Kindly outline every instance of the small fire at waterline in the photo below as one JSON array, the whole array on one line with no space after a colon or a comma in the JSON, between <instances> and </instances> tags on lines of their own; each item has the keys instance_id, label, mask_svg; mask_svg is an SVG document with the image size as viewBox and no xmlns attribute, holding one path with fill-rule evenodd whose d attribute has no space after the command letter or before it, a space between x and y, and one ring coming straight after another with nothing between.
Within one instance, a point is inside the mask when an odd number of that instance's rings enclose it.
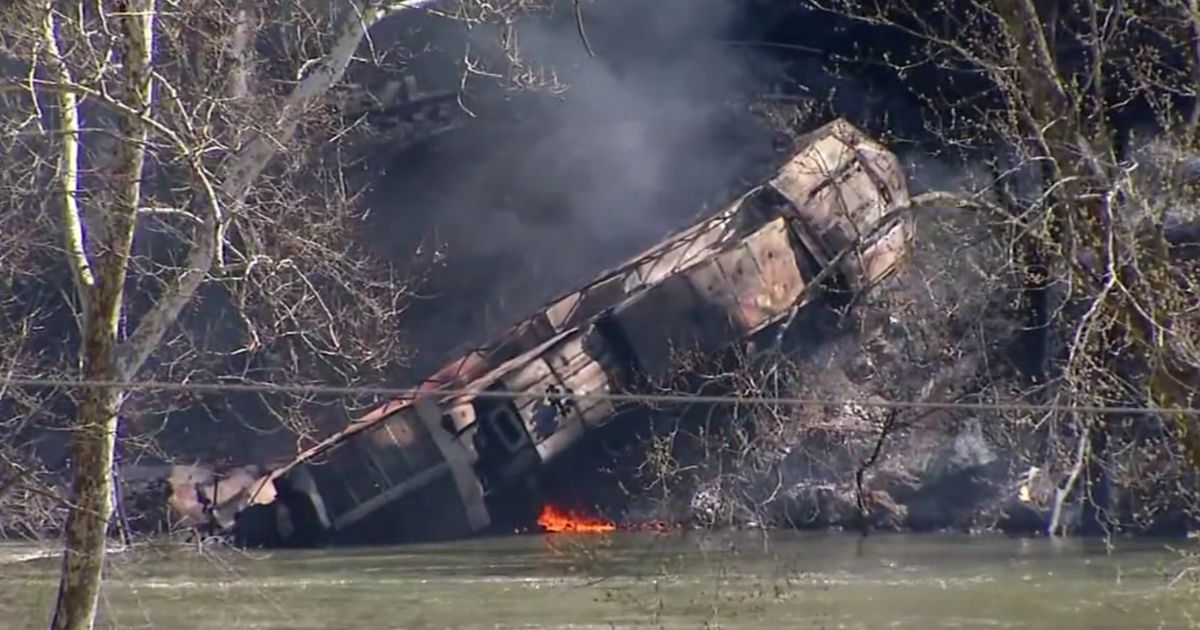
<instances>
[{"instance_id":1,"label":"small fire at waterline","mask_svg":"<svg viewBox=\"0 0 1200 630\"><path fill-rule=\"evenodd\" d=\"M612 532L616 530L616 526L613 522L576 513L549 505L543 505L538 520L538 525L547 533L599 533Z\"/></svg>"}]
</instances>

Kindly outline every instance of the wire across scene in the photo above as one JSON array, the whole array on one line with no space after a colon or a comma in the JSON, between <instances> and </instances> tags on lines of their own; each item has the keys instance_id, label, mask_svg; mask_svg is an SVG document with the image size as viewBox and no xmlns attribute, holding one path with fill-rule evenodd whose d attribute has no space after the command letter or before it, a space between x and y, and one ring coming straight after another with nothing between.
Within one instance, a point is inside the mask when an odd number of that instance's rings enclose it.
<instances>
[{"instance_id":1,"label":"wire across scene","mask_svg":"<svg viewBox=\"0 0 1200 630\"><path fill-rule=\"evenodd\" d=\"M1123 414L1149 416L1172 414L1200 415L1200 408L1164 408L1125 406L946 401L918 401L842 398L819 398L692 394L686 393L664 394L599 392L595 393L548 392L536 394L498 390L382 387L257 383L206 383L194 382L81 380L25 377L0 378L0 386L27 388L113 388L128 391L150 391L196 393L266 393L347 396L376 396L388 398L419 398L474 397L488 399L521 399L533 396L555 400L583 400L651 404L697 404L743 406L750 405L796 407L824 406L829 407L856 406L866 408L1027 412L1058 412Z\"/></svg>"}]
</instances>

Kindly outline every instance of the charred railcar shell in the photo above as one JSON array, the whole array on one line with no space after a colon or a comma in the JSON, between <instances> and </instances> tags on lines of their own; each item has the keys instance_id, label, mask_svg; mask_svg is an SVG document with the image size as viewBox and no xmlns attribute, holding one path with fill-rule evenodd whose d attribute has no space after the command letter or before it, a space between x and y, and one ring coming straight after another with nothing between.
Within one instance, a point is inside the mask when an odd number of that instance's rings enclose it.
<instances>
[{"instance_id":1,"label":"charred railcar shell","mask_svg":"<svg viewBox=\"0 0 1200 630\"><path fill-rule=\"evenodd\" d=\"M714 353L783 320L813 294L804 288L836 259L841 285L863 291L890 274L905 256L912 226L897 210L909 202L905 178L896 157L845 122L838 119L806 135L800 151L773 177L721 210L581 288L556 299L489 345L464 354L420 385L427 395L390 401L264 477L241 502L274 512L272 540L297 538L376 542L460 537L484 530L491 522L488 497L525 479L621 415L609 399L556 397L628 390L646 378L669 374L676 351ZM474 393L443 395L450 388Z\"/></svg>"}]
</instances>

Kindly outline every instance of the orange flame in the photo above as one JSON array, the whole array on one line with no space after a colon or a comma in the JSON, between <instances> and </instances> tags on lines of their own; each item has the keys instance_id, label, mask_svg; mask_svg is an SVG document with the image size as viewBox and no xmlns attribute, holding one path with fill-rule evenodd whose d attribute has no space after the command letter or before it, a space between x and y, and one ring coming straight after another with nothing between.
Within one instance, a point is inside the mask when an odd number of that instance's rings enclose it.
<instances>
[{"instance_id":1,"label":"orange flame","mask_svg":"<svg viewBox=\"0 0 1200 630\"><path fill-rule=\"evenodd\" d=\"M538 519L538 523L546 532L557 533L599 533L616 531L615 523L574 513L548 505L544 505Z\"/></svg>"}]
</instances>

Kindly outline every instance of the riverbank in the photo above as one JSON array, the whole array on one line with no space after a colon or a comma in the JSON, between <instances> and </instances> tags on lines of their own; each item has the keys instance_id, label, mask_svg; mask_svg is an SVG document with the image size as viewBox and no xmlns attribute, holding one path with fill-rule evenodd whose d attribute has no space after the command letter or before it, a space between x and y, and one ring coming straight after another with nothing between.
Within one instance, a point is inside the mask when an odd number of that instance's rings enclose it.
<instances>
[{"instance_id":1,"label":"riverbank","mask_svg":"<svg viewBox=\"0 0 1200 630\"><path fill-rule=\"evenodd\" d=\"M785 532L699 532L660 534L621 532L594 536L532 535L470 540L452 544L354 549L254 552L158 548L113 557L101 625L205 630L231 627L259 629L357 627L447 628L555 628L662 627L782 628L821 627L860 628L1189 628L1188 615L1200 617L1200 605L1190 582L1176 578L1184 567L1179 552L1160 541L1121 539L1112 547L1091 539L1024 539L1000 536L882 534L865 538L850 535ZM0 617L19 621L14 630L42 627L54 593L56 556L0 563ZM15 545L0 545L0 558L14 558L25 552Z\"/></svg>"}]
</instances>

